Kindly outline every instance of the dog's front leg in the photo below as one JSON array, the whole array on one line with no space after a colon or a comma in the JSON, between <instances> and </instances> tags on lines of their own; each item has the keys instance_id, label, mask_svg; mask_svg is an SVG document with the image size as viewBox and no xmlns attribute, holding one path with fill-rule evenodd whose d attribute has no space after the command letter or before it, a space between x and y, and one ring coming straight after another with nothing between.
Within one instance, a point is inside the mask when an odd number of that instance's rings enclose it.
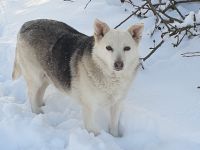
<instances>
[{"instance_id":1,"label":"dog's front leg","mask_svg":"<svg viewBox=\"0 0 200 150\"><path fill-rule=\"evenodd\" d=\"M111 134L116 137L119 136L120 136L119 133L119 121L121 110L121 101L118 101L110 107L110 123L109 130L110 134Z\"/></svg>"},{"instance_id":2,"label":"dog's front leg","mask_svg":"<svg viewBox=\"0 0 200 150\"><path fill-rule=\"evenodd\" d=\"M89 131L87 132L92 132L96 135L98 135L100 132L99 128L98 128L96 123L95 122L95 108L93 106L84 104L82 109L84 122L85 128Z\"/></svg>"}]
</instances>

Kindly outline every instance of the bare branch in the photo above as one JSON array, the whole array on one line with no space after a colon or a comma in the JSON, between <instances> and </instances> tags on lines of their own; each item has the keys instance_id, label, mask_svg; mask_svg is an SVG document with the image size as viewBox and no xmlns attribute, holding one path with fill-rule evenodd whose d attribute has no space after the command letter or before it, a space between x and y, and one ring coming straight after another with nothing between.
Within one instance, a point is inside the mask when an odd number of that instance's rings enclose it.
<instances>
[{"instance_id":1,"label":"bare branch","mask_svg":"<svg viewBox=\"0 0 200 150\"><path fill-rule=\"evenodd\" d=\"M162 24L163 22L168 29L169 32L170 29L168 25L168 23L165 19L164 20L158 12L157 14L157 11L153 5L152 6L151 0L146 0L148 4L150 9L154 14L156 16L162 21Z\"/></svg>"},{"instance_id":2,"label":"bare branch","mask_svg":"<svg viewBox=\"0 0 200 150\"><path fill-rule=\"evenodd\" d=\"M182 41L187 34L187 31L185 31L185 33L181 38L181 40L179 36L177 36L177 40L176 44L173 44L174 47L177 47Z\"/></svg>"},{"instance_id":3,"label":"bare branch","mask_svg":"<svg viewBox=\"0 0 200 150\"><path fill-rule=\"evenodd\" d=\"M181 54L181 55L194 54L200 54L200 51L196 51L198 52L186 52Z\"/></svg>"},{"instance_id":4,"label":"bare branch","mask_svg":"<svg viewBox=\"0 0 200 150\"><path fill-rule=\"evenodd\" d=\"M176 10L179 15L180 15L183 20L185 19L185 18L179 10L177 9L176 4L177 4L175 0L170 0L172 8Z\"/></svg>"},{"instance_id":5,"label":"bare branch","mask_svg":"<svg viewBox=\"0 0 200 150\"><path fill-rule=\"evenodd\" d=\"M196 3L200 1L198 0L188 0L176 1L174 0L174 5L176 5L186 3ZM166 12L171 9L174 9L173 5L170 5L164 9L163 12Z\"/></svg>"},{"instance_id":6,"label":"bare branch","mask_svg":"<svg viewBox=\"0 0 200 150\"><path fill-rule=\"evenodd\" d=\"M200 52L187 52L182 54L181 53L182 57L193 57L200 56Z\"/></svg>"},{"instance_id":7,"label":"bare branch","mask_svg":"<svg viewBox=\"0 0 200 150\"><path fill-rule=\"evenodd\" d=\"M176 18L170 16L165 13L161 13L168 18L169 18L170 21L168 22L173 23L175 21L179 22L177 23L182 23L183 21ZM158 11L161 12L163 11Z\"/></svg>"},{"instance_id":8,"label":"bare branch","mask_svg":"<svg viewBox=\"0 0 200 150\"><path fill-rule=\"evenodd\" d=\"M156 51L164 42L164 40L162 40L156 47L152 48L149 48L153 50L148 54L148 55L141 59L144 61L146 61L152 54L156 52Z\"/></svg>"},{"instance_id":9,"label":"bare branch","mask_svg":"<svg viewBox=\"0 0 200 150\"><path fill-rule=\"evenodd\" d=\"M116 26L113 28L115 29L122 25L124 23L133 16L137 14L143 7L144 9L144 5L145 7L147 3L144 4L134 12L121 22Z\"/></svg>"},{"instance_id":10,"label":"bare branch","mask_svg":"<svg viewBox=\"0 0 200 150\"><path fill-rule=\"evenodd\" d=\"M89 4L92 0L89 0L85 6L84 9L86 9Z\"/></svg>"},{"instance_id":11,"label":"bare branch","mask_svg":"<svg viewBox=\"0 0 200 150\"><path fill-rule=\"evenodd\" d=\"M190 25L184 27L178 28L175 27L172 31L171 29L171 33L168 35L172 36L176 35L178 32L180 35L181 32L189 29L194 28L194 26ZM199 25L200 25L200 24L196 24Z\"/></svg>"},{"instance_id":12,"label":"bare branch","mask_svg":"<svg viewBox=\"0 0 200 150\"><path fill-rule=\"evenodd\" d=\"M199 30L200 26L200 22L199 24L195 21L197 20L195 14L194 15L194 20L193 18L194 23L190 25L182 26L177 26L182 23L183 23L185 19L185 15L183 15L181 11L178 9L177 5L179 5L185 3L200 2L199 0L180 0L178 1L174 0L170 0L170 3L160 1L157 3L152 4L151 0L142 0L145 2L144 3L140 5L136 5L130 0L124 0L124 2L126 2L133 6L134 10L131 15L130 15L119 24L115 27L115 29L122 25L124 23L133 16L136 16L144 18L149 16L147 15L151 14L149 12L153 13L155 17L155 23L153 31L150 35L151 35L152 37L157 30L160 34L161 39L162 39L158 45L153 47L154 48L149 48L152 50L146 57L142 58L143 60L144 61L148 59L164 42L163 38L164 40L169 39L169 37L174 38L175 42L171 44L175 47L179 46L185 37L191 38L189 37L191 37L200 35L200 31ZM174 12L179 14L180 18L176 18L170 15L174 13ZM164 10L163 7L167 7ZM187 56L182 56L185 57L189 57ZM170 10L170 13L169 12L168 10Z\"/></svg>"},{"instance_id":13,"label":"bare branch","mask_svg":"<svg viewBox=\"0 0 200 150\"><path fill-rule=\"evenodd\" d=\"M129 19L136 14L135 12L130 15L116 26L113 28L115 29L122 25L124 23Z\"/></svg>"},{"instance_id":14,"label":"bare branch","mask_svg":"<svg viewBox=\"0 0 200 150\"><path fill-rule=\"evenodd\" d=\"M199 0L183 0L181 1L175 1L174 0L175 4L188 3L199 2Z\"/></svg>"},{"instance_id":15,"label":"bare branch","mask_svg":"<svg viewBox=\"0 0 200 150\"><path fill-rule=\"evenodd\" d=\"M190 55L186 56L182 56L185 57L193 57L200 56L200 55Z\"/></svg>"},{"instance_id":16,"label":"bare branch","mask_svg":"<svg viewBox=\"0 0 200 150\"><path fill-rule=\"evenodd\" d=\"M74 2L73 0L63 0L65 1Z\"/></svg>"}]
</instances>

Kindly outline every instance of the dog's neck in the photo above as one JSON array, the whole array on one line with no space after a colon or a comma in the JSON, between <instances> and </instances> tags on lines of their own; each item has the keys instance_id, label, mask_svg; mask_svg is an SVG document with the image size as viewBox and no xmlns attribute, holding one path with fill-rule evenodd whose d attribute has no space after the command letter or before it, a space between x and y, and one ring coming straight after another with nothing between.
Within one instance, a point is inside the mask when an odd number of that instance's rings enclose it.
<instances>
[{"instance_id":1,"label":"dog's neck","mask_svg":"<svg viewBox=\"0 0 200 150\"><path fill-rule=\"evenodd\" d=\"M82 59L83 66L85 71L86 71L87 75L94 84L99 84L95 86L102 86L115 85L120 84L121 80L121 76L117 75L113 72L110 72L108 68L104 62L99 57L95 57L85 56L86 57Z\"/></svg>"}]
</instances>

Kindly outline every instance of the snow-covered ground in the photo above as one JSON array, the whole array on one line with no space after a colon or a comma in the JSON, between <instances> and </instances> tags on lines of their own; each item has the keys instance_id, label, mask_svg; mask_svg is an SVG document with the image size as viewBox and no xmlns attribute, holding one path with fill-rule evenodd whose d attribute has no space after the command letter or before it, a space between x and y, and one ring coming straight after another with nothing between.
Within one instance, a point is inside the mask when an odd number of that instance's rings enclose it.
<instances>
[{"instance_id":1,"label":"snow-covered ground","mask_svg":"<svg viewBox=\"0 0 200 150\"><path fill-rule=\"evenodd\" d=\"M48 18L62 21L72 26L85 34L92 35L93 31L93 22L96 17L106 22L113 27L129 15L130 12L124 12L124 6L117 2L115 3L111 0L93 0L84 11L87 0L76 0L73 2L58 0L0 0L0 149L3 150L104 150L200 150L200 89L196 89L200 84L200 57L183 58L180 54L185 52L200 51L200 39L197 37L190 40L185 39L178 48L174 48L167 42L149 59L144 64L146 70L140 70L125 102L120 122L123 133L123 137L118 138L114 137L103 131L97 136L88 133L84 128L79 106L75 104L68 97L64 96L53 87L49 87L45 95L46 106L43 107L45 114L36 115L32 113L30 107L26 94L26 85L22 77L15 81L11 81L11 76L13 65L15 51L16 35L21 25L26 21L38 18ZM151 17L144 20L139 20L133 17L119 28L124 29L139 21L145 23L145 31L140 50L141 56L145 56L148 52L148 48L153 45L152 40L147 33L151 30L154 21Z\"/></svg>"}]
</instances>

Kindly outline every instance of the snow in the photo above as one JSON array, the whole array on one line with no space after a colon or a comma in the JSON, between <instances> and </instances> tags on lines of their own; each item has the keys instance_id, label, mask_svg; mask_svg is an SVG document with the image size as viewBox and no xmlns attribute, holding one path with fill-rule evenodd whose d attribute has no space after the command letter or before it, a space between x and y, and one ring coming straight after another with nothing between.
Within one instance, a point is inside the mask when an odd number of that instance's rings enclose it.
<instances>
[{"instance_id":1,"label":"snow","mask_svg":"<svg viewBox=\"0 0 200 150\"><path fill-rule=\"evenodd\" d=\"M190 25L199 24L200 22L200 9L199 11L195 13L194 11L189 11L191 12L187 15L189 16L186 16L186 17L183 22L184 23L177 24L177 26L182 27L184 27Z\"/></svg>"},{"instance_id":2,"label":"snow","mask_svg":"<svg viewBox=\"0 0 200 150\"><path fill-rule=\"evenodd\" d=\"M86 10L83 10L88 0L78 0L71 2L59 0L55 1L45 0L2 0L0 3L0 149L5 150L99 150L131 150L135 149L140 150L199 150L200 146L200 90L196 87L200 85L200 72L199 68L200 64L199 57L184 58L180 55L185 52L191 52L200 51L199 46L199 36L189 40L185 38L183 42L177 49L170 45L171 41L166 42L154 55L144 63L145 70L140 69L135 80L124 103L123 110L120 121L120 129L124 136L117 138L112 136L103 130L100 135L95 136L84 129L80 109L70 98L63 95L52 86L49 87L45 95L46 106L43 107L44 114L36 115L31 112L30 105L27 99L25 81L21 78L15 81L11 81L11 76L13 65L15 51L16 35L21 25L26 21L38 18L47 18L54 19L65 22L82 32L89 35L93 35L93 22L96 17L106 22L112 27L116 26L120 22L129 15L130 12L124 11L125 6L111 0L101 0L91 1ZM140 52L141 56L145 56L149 52L148 48L153 45L152 40L148 34L153 27L154 21L152 17L143 20L133 17L119 28L126 29L131 25L138 22L144 22L145 29ZM199 20L199 12L195 12L198 16L197 20Z\"/></svg>"}]
</instances>

